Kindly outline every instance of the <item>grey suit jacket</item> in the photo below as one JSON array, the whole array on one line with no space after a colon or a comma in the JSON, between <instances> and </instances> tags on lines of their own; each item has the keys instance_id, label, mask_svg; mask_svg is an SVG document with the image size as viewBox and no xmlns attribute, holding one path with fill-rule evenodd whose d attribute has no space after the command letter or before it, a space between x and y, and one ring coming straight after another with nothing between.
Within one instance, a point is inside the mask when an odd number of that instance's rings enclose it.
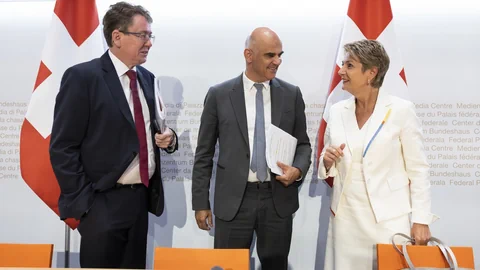
<instances>
[{"instance_id":1,"label":"grey suit jacket","mask_svg":"<svg viewBox=\"0 0 480 270\"><path fill-rule=\"evenodd\" d=\"M212 174L215 146L218 139L219 145L219 154L217 166L214 199L214 214L220 219L229 221L235 217L241 203L246 187L249 172L250 154L248 139L247 120L242 74L240 76L210 88L205 99L199 132L192 178L192 198L193 210L205 210L210 209L209 194L210 181ZM293 165L301 170L303 180L311 164L311 146L306 131L305 105L300 88L276 78L270 81L271 91L271 123L297 138L297 147ZM285 187L275 179L275 175L271 174L274 205L277 212L282 218L292 214L299 208L298 195L298 188L303 181L294 182L291 186Z\"/></svg>"}]
</instances>

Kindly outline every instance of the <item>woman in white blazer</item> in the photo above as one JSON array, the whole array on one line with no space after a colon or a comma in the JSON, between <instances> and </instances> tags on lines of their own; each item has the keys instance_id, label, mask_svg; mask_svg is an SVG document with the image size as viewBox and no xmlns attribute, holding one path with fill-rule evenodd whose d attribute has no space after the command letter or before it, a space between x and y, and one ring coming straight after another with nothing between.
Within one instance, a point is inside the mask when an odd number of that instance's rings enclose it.
<instances>
[{"instance_id":1,"label":"woman in white blazer","mask_svg":"<svg viewBox=\"0 0 480 270\"><path fill-rule=\"evenodd\" d=\"M333 191L325 263L325 270L376 269L376 243L389 243L394 233L403 233L411 235L415 240L415 244L426 244L430 236L429 226L436 218L431 212L430 185L428 177L429 166L423 148L422 133L413 103L387 94L380 90L390 62L388 55L380 43L373 40L362 40L344 45L345 55L339 74L343 82L343 89L352 94L352 98L334 104L330 110L325 137L325 146L321 154L318 174L320 178L334 177Z\"/></svg>"}]
</instances>

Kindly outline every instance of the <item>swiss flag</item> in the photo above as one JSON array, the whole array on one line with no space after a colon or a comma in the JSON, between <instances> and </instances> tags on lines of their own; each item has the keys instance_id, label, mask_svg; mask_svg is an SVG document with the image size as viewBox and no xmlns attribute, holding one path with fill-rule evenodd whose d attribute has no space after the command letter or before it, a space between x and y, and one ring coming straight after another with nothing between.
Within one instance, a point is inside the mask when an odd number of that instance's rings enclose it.
<instances>
[{"instance_id":1,"label":"swiss flag","mask_svg":"<svg viewBox=\"0 0 480 270\"><path fill-rule=\"evenodd\" d=\"M343 45L347 43L364 39L377 40L383 45L389 56L390 60L390 66L383 83L382 90L399 97L408 99L408 92L406 78L404 69L400 54L396 44L396 37L394 29L392 9L389 0L350 0L347 15L337 53L336 59L322 119L318 133L318 138L316 156L316 168L318 168L319 158L324 146L324 134L328 123L327 122L331 105L351 95L341 89L341 79L338 73L344 56ZM331 188L333 185L333 178L324 179Z\"/></svg>"},{"instance_id":2,"label":"swiss flag","mask_svg":"<svg viewBox=\"0 0 480 270\"><path fill-rule=\"evenodd\" d=\"M50 28L46 38L39 69L28 109L23 124L20 137L20 162L22 178L37 195L58 215L58 201L60 193L60 189L50 163L49 150L50 137L53 120L53 114L56 96L59 90L61 78L65 70L75 64L87 61L100 56L105 51L95 0L56 0L55 7ZM76 220L69 219L65 222L74 230L78 224Z\"/></svg>"}]
</instances>

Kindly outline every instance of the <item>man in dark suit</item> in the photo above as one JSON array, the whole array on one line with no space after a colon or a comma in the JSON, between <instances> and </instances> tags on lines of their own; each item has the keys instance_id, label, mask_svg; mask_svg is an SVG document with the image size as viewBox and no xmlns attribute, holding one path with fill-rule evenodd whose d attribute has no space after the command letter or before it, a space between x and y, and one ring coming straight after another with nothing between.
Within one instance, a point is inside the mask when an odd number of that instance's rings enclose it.
<instances>
[{"instance_id":1,"label":"man in dark suit","mask_svg":"<svg viewBox=\"0 0 480 270\"><path fill-rule=\"evenodd\" d=\"M50 149L51 162L61 190L59 205L61 219L74 218L81 220L78 229L81 235L80 256L81 267L94 268L145 268L148 219L148 211L158 216L162 214L164 206L164 198L160 172L160 160L159 147L172 154L177 148L176 134L168 128L160 135L156 126L154 98L154 75L139 65L145 62L153 41L151 30L152 19L147 11L143 7L121 2L111 6L103 19L104 33L109 49L102 57L68 68L63 76L55 107Z\"/></svg>"},{"instance_id":2,"label":"man in dark suit","mask_svg":"<svg viewBox=\"0 0 480 270\"><path fill-rule=\"evenodd\" d=\"M306 132L305 105L299 88L275 77L283 54L281 41L275 32L267 28L256 28L247 39L244 54L246 62L246 71L240 76L210 88L205 99L199 132L193 171L192 196L193 208L199 229L209 230L213 225L209 197L209 188L216 142L219 141L219 153L216 174L214 201L215 225L214 248L250 248L254 231L257 236L257 248L260 261L264 270L272 269L279 270L288 268L288 255L291 241L293 213L299 208L298 190L311 164L311 146ZM272 124L298 139L293 165L278 164L283 171L283 175L273 175L267 167L265 153L265 133Z\"/></svg>"}]
</instances>

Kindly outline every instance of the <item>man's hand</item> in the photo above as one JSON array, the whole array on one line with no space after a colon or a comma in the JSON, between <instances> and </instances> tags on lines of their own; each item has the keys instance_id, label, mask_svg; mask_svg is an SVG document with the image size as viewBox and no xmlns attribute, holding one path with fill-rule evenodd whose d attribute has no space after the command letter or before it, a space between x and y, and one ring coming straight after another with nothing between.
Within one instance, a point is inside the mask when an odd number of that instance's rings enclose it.
<instances>
[{"instance_id":1,"label":"man's hand","mask_svg":"<svg viewBox=\"0 0 480 270\"><path fill-rule=\"evenodd\" d=\"M155 142L157 146L158 147L164 149L168 148L171 144L173 140L173 132L168 128L167 128L164 133L156 133L155 136Z\"/></svg>"},{"instance_id":2,"label":"man's hand","mask_svg":"<svg viewBox=\"0 0 480 270\"><path fill-rule=\"evenodd\" d=\"M416 223L413 223L411 230L411 236L415 241L414 245L426 245L431 237L431 234L428 225Z\"/></svg>"},{"instance_id":3,"label":"man's hand","mask_svg":"<svg viewBox=\"0 0 480 270\"><path fill-rule=\"evenodd\" d=\"M282 169L283 173L283 175L276 176L276 180L279 181L286 187L290 185L301 177L301 172L298 168L290 166L280 162L277 162L277 165Z\"/></svg>"},{"instance_id":4,"label":"man's hand","mask_svg":"<svg viewBox=\"0 0 480 270\"><path fill-rule=\"evenodd\" d=\"M195 211L195 217L198 227L203 230L209 230L213 227L212 214L211 210L197 210L199 211Z\"/></svg>"}]
</instances>

